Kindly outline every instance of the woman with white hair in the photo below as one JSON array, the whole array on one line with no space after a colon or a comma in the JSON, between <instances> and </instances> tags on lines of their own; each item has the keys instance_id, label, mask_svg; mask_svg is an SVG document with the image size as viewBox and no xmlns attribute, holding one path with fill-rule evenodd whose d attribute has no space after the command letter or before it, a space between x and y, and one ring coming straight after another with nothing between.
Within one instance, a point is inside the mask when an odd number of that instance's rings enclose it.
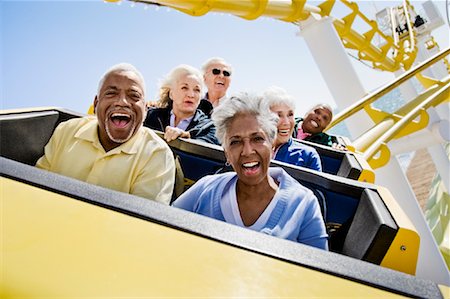
<instances>
[{"instance_id":1,"label":"woman with white hair","mask_svg":"<svg viewBox=\"0 0 450 299\"><path fill-rule=\"evenodd\" d=\"M183 194L174 202L173 206L267 234L324 249L328 249L327 240L327 235L318 200L311 191L303 186L290 176L281 168L269 168L272 155L272 146L277 130L277 117L267 109L263 109L261 97L242 93L226 100L213 111L212 118L217 129L216 134L223 147L227 161L235 171L207 176L201 179Z\"/></svg>"},{"instance_id":2,"label":"woman with white hair","mask_svg":"<svg viewBox=\"0 0 450 299\"><path fill-rule=\"evenodd\" d=\"M294 112L295 110L295 104L292 97L284 89L273 86L266 90L263 95L265 105L274 113L278 115L279 119L277 127L277 135L273 145L274 149L274 159L280 161L298 166L306 167L318 171L322 171L320 156L313 147L293 141L292 136L295 126Z\"/></svg>"},{"instance_id":3,"label":"woman with white hair","mask_svg":"<svg viewBox=\"0 0 450 299\"><path fill-rule=\"evenodd\" d=\"M160 89L160 97L157 103L157 107L150 109L144 122L144 126L164 132L164 138L169 142L179 137L196 139L215 144L219 144L215 134L215 128L212 122L198 107L204 87L202 75L200 71L193 67L188 65L179 65L170 72L162 82Z\"/></svg>"}]
</instances>

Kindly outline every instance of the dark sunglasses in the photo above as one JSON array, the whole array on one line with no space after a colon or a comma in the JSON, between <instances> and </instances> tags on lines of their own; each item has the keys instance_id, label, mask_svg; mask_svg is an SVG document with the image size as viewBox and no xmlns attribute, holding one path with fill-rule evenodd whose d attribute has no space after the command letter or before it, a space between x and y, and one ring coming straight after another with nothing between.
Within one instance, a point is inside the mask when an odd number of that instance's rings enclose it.
<instances>
[{"instance_id":1,"label":"dark sunglasses","mask_svg":"<svg viewBox=\"0 0 450 299\"><path fill-rule=\"evenodd\" d=\"M212 68L212 73L215 75L219 75L221 72L221 70L219 69L214 68L213 70ZM231 73L225 70L222 71L223 75L223 76L227 77L231 76Z\"/></svg>"}]
</instances>

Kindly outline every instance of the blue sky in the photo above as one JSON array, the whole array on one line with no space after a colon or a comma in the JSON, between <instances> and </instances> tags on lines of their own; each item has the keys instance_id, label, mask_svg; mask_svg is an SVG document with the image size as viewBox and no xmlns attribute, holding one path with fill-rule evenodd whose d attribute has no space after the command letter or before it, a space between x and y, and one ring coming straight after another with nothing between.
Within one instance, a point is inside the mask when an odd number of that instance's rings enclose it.
<instances>
[{"instance_id":1,"label":"blue sky","mask_svg":"<svg viewBox=\"0 0 450 299\"><path fill-rule=\"evenodd\" d=\"M199 17L192 17L173 10L142 5L124 1L119 5L100 1L0 1L1 18L1 45L0 49L1 61L0 84L2 109L49 106L58 106L82 113L86 112L95 95L99 78L108 67L120 62L131 62L144 74L147 86L147 100L154 99L160 79L178 64L185 63L198 67L209 57L222 56L234 66L233 78L230 89L231 93L243 90L261 91L271 85L282 86L297 99L297 115L301 115L316 102L326 102L336 106L303 39L297 35L298 29L292 24L265 18L249 21L230 15L214 13ZM355 61L354 65L366 90L371 90L393 78L391 73L374 71ZM386 2L358 1L359 6L373 19L374 7L382 8ZM449 46L448 27L442 27L434 34L442 49ZM444 15L445 1L436 1ZM417 7L422 1L413 2Z\"/></svg>"}]
</instances>

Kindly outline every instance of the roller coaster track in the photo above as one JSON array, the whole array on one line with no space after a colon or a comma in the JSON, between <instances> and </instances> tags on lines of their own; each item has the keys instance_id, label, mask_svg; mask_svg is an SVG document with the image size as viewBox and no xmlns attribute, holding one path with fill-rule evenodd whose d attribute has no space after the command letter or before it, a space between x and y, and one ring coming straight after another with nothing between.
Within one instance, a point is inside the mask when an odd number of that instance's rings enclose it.
<instances>
[{"instance_id":1,"label":"roller coaster track","mask_svg":"<svg viewBox=\"0 0 450 299\"><path fill-rule=\"evenodd\" d=\"M169 7L192 16L202 16L210 12L229 13L248 20L253 20L263 16L268 17L295 24L306 20L312 16L319 18L332 17L335 28L345 48L358 51L358 59L371 63L373 68L393 72L401 68L409 70L415 61L417 54L416 35L410 13L415 10L408 0L403 0L402 5L389 9L388 14L390 20L392 36L386 35L379 27L376 21L368 19L360 10L356 3L345 0L338 1L349 9L350 13L341 18L333 17L336 0L325 1L317 5L309 5L306 0L130 0L128 1ZM346 119L361 110L365 110L375 124L369 131L358 137L350 147L353 151L360 152L372 168L380 168L390 160L390 153L386 143L390 141L415 132L426 127L429 119L426 109L430 107L434 107L445 101L449 101L449 76L440 81L422 75L420 72L441 59L448 66L446 56L450 53L448 49L403 74L392 82L365 97L336 116L329 128ZM371 103L414 76L415 76L424 87L426 91L397 111L391 114L372 107ZM358 32L355 25L357 19L361 20L371 28L363 33ZM379 41L379 47L375 43L375 36ZM110 2L116 2L121 0L106 0Z\"/></svg>"},{"instance_id":2,"label":"roller coaster track","mask_svg":"<svg viewBox=\"0 0 450 299\"><path fill-rule=\"evenodd\" d=\"M402 7L395 8L402 11L407 38L399 38L396 34L397 21L391 14L391 20L393 36L389 36L382 32L378 26L376 21L370 20L362 13L356 3L345 0L339 0L350 10L349 14L341 18L334 18L333 23L345 47L349 49L358 51L359 59L371 63L374 68L393 72L403 67L406 70L410 68L416 57L417 51L415 33L409 12L413 8L408 0L404 0ZM315 6L307 4L307 0L186 0L129 0L129 1L169 7L192 16L201 16L211 12L229 13L248 20L253 20L262 16L274 18L279 20L296 24L307 19L313 14L319 17L331 17L337 0L329 0ZM369 26L370 30L360 33L355 28L355 22L358 18ZM375 44L376 36L379 41L380 46ZM110 2L116 2L121 0L106 0Z\"/></svg>"}]
</instances>

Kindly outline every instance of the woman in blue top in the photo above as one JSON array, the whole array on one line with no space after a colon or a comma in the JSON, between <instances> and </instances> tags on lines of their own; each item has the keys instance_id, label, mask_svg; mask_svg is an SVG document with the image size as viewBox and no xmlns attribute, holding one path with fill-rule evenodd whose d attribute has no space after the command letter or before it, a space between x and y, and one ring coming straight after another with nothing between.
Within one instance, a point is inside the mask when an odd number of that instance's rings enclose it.
<instances>
[{"instance_id":1,"label":"woman in blue top","mask_svg":"<svg viewBox=\"0 0 450 299\"><path fill-rule=\"evenodd\" d=\"M265 91L263 96L265 104L272 112L278 115L279 119L277 129L277 135L273 146L274 148L274 159L280 161L291 164L308 168L319 171L322 171L320 156L313 147L296 142L291 137L294 130L295 124L294 114L295 106L293 99L284 89L277 87L271 87Z\"/></svg>"},{"instance_id":2,"label":"woman in blue top","mask_svg":"<svg viewBox=\"0 0 450 299\"><path fill-rule=\"evenodd\" d=\"M224 149L227 161L235 171L207 176L201 179L176 200L173 205L180 208L267 234L324 249L328 249L327 236L318 201L314 194L291 177L282 168L269 168L272 155L272 146L277 130L277 117L266 108L262 107L262 98L244 93L227 99L213 111L212 118L217 129L216 134Z\"/></svg>"}]
</instances>

